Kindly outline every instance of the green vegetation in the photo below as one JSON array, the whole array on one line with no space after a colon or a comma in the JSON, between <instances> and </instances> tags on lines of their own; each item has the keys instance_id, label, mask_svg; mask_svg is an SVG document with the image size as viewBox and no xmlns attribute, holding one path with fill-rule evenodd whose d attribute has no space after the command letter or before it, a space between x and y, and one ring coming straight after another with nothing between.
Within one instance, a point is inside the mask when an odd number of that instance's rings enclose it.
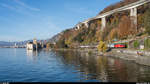
<instances>
[{"instance_id":1,"label":"green vegetation","mask_svg":"<svg viewBox=\"0 0 150 84\"><path fill-rule=\"evenodd\" d=\"M147 32L150 36L150 10L149 8L145 14L144 23L144 25L146 30L146 34Z\"/></svg>"},{"instance_id":2,"label":"green vegetation","mask_svg":"<svg viewBox=\"0 0 150 84\"><path fill-rule=\"evenodd\" d=\"M144 43L145 49L149 49L150 47L150 39L149 38L145 40Z\"/></svg>"},{"instance_id":3,"label":"green vegetation","mask_svg":"<svg viewBox=\"0 0 150 84\"><path fill-rule=\"evenodd\" d=\"M101 31L101 19L97 19L95 20L89 21L89 25L88 29L84 24L81 24L80 28L78 30L72 29L68 29L62 32L59 39L56 43L55 49L56 48L75 48L81 45L87 45L98 44L99 42L99 47L98 49L103 52L106 50L106 44L102 42L106 41L105 42L107 43L108 41L113 43L114 39L121 40L130 38L134 38L134 36L141 36L147 34L149 34L150 36L150 4L145 4L145 5L138 7L138 25L133 24L133 22L130 16L130 11L125 11L117 13L115 13L111 15L106 18L107 24L106 29L105 27L103 31ZM119 7L136 1L138 0L124 0L121 2L110 6L105 9L101 13L106 11L111 10L117 7ZM131 47L138 48L140 44L138 41L135 41ZM149 42L147 41L145 41L145 45L146 47L149 46Z\"/></svg>"},{"instance_id":4,"label":"green vegetation","mask_svg":"<svg viewBox=\"0 0 150 84\"><path fill-rule=\"evenodd\" d=\"M140 44L137 40L135 41L134 42L134 48L138 48Z\"/></svg>"},{"instance_id":5,"label":"green vegetation","mask_svg":"<svg viewBox=\"0 0 150 84\"><path fill-rule=\"evenodd\" d=\"M88 55L92 55L92 51L88 51Z\"/></svg>"},{"instance_id":6,"label":"green vegetation","mask_svg":"<svg viewBox=\"0 0 150 84\"><path fill-rule=\"evenodd\" d=\"M98 14L104 13L117 8L121 7L134 2L139 1L137 0L121 0L121 1L115 4L111 5L107 7L102 11Z\"/></svg>"},{"instance_id":7,"label":"green vegetation","mask_svg":"<svg viewBox=\"0 0 150 84\"><path fill-rule=\"evenodd\" d=\"M56 44L55 48L68 48L67 44L65 44L65 40L63 39L64 40L59 40Z\"/></svg>"}]
</instances>

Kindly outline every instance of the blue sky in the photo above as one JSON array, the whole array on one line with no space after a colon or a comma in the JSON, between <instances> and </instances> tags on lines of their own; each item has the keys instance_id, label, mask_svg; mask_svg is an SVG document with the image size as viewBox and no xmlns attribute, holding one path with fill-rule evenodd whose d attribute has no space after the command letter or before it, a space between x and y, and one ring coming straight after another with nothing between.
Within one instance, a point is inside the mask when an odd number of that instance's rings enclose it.
<instances>
[{"instance_id":1,"label":"blue sky","mask_svg":"<svg viewBox=\"0 0 150 84\"><path fill-rule=\"evenodd\" d=\"M49 38L65 29L71 28L79 22L81 22L87 19L95 16L102 10L109 5L117 2L121 0L0 0L0 41L20 41L27 40L35 38L40 39L45 39Z\"/></svg>"}]
</instances>

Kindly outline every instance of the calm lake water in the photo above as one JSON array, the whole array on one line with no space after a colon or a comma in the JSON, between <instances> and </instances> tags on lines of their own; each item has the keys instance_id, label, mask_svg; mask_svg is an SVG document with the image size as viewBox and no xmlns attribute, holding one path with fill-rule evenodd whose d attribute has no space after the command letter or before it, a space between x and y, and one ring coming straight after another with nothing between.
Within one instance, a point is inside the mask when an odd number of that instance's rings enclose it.
<instances>
[{"instance_id":1,"label":"calm lake water","mask_svg":"<svg viewBox=\"0 0 150 84\"><path fill-rule=\"evenodd\" d=\"M18 49L4 48L0 48L0 82L146 82L150 81L150 67L139 65L135 63L118 59L108 57L96 56L88 55L88 54L75 51L38 51L36 52L28 51L25 49Z\"/></svg>"}]
</instances>

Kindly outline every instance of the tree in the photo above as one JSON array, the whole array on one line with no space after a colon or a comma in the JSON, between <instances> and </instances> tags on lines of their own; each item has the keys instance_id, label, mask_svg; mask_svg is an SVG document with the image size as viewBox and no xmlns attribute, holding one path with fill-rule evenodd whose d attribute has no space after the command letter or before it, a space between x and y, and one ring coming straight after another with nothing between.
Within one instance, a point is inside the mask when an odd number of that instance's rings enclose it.
<instances>
[{"instance_id":1,"label":"tree","mask_svg":"<svg viewBox=\"0 0 150 84\"><path fill-rule=\"evenodd\" d=\"M137 39L134 43L134 48L138 48L140 44Z\"/></svg>"},{"instance_id":2,"label":"tree","mask_svg":"<svg viewBox=\"0 0 150 84\"><path fill-rule=\"evenodd\" d=\"M61 39L57 42L56 43L56 47L59 48L68 48L68 47L65 43L65 39Z\"/></svg>"},{"instance_id":3,"label":"tree","mask_svg":"<svg viewBox=\"0 0 150 84\"><path fill-rule=\"evenodd\" d=\"M119 37L122 39L122 38L126 38L130 35L134 35L136 32L136 27L129 17L127 16L123 16L119 25L118 30Z\"/></svg>"},{"instance_id":4,"label":"tree","mask_svg":"<svg viewBox=\"0 0 150 84\"><path fill-rule=\"evenodd\" d=\"M54 48L54 44L53 44L49 42L46 44L46 48L48 49L49 48Z\"/></svg>"},{"instance_id":5,"label":"tree","mask_svg":"<svg viewBox=\"0 0 150 84\"><path fill-rule=\"evenodd\" d=\"M118 32L117 28L113 28L109 34L109 40L114 40L112 39L118 38Z\"/></svg>"},{"instance_id":6,"label":"tree","mask_svg":"<svg viewBox=\"0 0 150 84\"><path fill-rule=\"evenodd\" d=\"M106 52L107 49L107 45L102 41L100 41L98 46L98 50L101 52Z\"/></svg>"},{"instance_id":7,"label":"tree","mask_svg":"<svg viewBox=\"0 0 150 84\"><path fill-rule=\"evenodd\" d=\"M148 9L148 10L145 14L144 25L147 33L150 35L150 9Z\"/></svg>"}]
</instances>

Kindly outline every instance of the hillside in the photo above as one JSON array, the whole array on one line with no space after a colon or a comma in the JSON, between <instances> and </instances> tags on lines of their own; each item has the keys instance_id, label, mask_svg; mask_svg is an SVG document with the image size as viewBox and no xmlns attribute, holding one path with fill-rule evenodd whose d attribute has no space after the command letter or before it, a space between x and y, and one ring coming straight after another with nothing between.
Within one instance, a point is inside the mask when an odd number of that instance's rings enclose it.
<instances>
[{"instance_id":1,"label":"hillside","mask_svg":"<svg viewBox=\"0 0 150 84\"><path fill-rule=\"evenodd\" d=\"M134 2L138 1L140 0L123 0L119 2L111 5L105 8L103 8L105 9L98 14L101 14L107 12L114 9L122 7L128 4L130 4Z\"/></svg>"},{"instance_id":2,"label":"hillside","mask_svg":"<svg viewBox=\"0 0 150 84\"><path fill-rule=\"evenodd\" d=\"M53 43L57 42L61 37L61 36L63 32L59 33L53 36L52 38L46 40L49 41L47 42Z\"/></svg>"},{"instance_id":3,"label":"hillside","mask_svg":"<svg viewBox=\"0 0 150 84\"><path fill-rule=\"evenodd\" d=\"M111 41L118 39L116 40L121 40L131 38L133 38L137 36L148 34L150 34L150 23L149 19L150 21L149 15L150 17L150 3L146 4L137 8L138 10L138 21L137 28L133 23L133 21L129 18L132 18L128 15L130 15L129 10L121 12L115 13L111 15L106 18L107 22L107 24L106 28L102 31L101 30L101 19L91 20L89 23L89 27L87 28L83 23L78 30L74 28L68 29L53 37L52 39L56 39L56 37L60 37L55 40L56 44L56 48L66 47L67 48L76 48L77 46L84 45L94 45L98 44L99 41L106 41L113 42ZM109 11L114 9L136 1L138 0L124 0L122 1L117 3L109 6L107 7L102 11L99 14Z\"/></svg>"}]
</instances>

